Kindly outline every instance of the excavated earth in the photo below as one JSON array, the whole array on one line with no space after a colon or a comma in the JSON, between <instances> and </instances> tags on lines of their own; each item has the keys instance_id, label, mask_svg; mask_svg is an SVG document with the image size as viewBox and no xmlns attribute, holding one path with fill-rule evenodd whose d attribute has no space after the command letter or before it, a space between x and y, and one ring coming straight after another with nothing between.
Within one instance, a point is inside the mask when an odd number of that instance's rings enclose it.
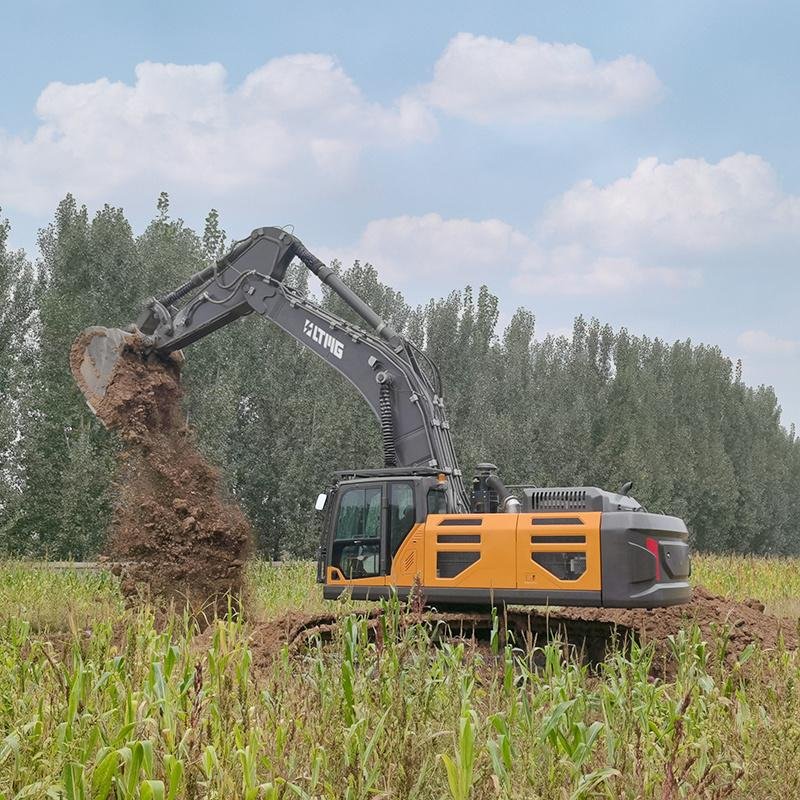
<instances>
[{"instance_id":1,"label":"excavated earth","mask_svg":"<svg viewBox=\"0 0 800 800\"><path fill-rule=\"evenodd\" d=\"M106 427L119 433L122 443L115 509L105 553L121 576L123 593L130 598L145 594L152 599L187 604L193 613L210 616L225 611L230 598L237 603L243 587L244 565L251 548L251 527L241 510L224 496L219 473L199 452L181 407L180 360L177 356L162 357L149 351L134 337L121 352L102 400L96 404L95 412ZM84 335L74 342L70 356L72 370L82 390L86 390L79 369L88 340Z\"/></svg>"},{"instance_id":2,"label":"excavated earth","mask_svg":"<svg viewBox=\"0 0 800 800\"><path fill-rule=\"evenodd\" d=\"M704 587L696 586L690 604L649 610L641 609L624 610L618 609L561 609L558 616L566 621L576 620L611 624L621 629L631 630L641 643L655 643L655 665L669 673L672 656L668 638L680 631L696 625L699 629L703 639L711 644L712 650L715 643L725 643L723 654L727 666L733 666L750 644L754 644L764 650L773 650L781 646L793 650L799 648L798 620L774 617L766 613L764 604L754 598L739 602L730 598L714 595Z\"/></svg>"}]
</instances>

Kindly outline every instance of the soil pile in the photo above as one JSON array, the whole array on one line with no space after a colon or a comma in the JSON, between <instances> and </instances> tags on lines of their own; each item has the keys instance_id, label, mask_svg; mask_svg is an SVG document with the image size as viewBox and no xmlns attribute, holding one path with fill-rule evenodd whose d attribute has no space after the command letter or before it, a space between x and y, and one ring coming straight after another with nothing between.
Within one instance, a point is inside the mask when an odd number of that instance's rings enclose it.
<instances>
[{"instance_id":1,"label":"soil pile","mask_svg":"<svg viewBox=\"0 0 800 800\"><path fill-rule=\"evenodd\" d=\"M219 474L199 452L181 407L180 358L174 355L163 357L148 351L138 339L131 337L119 356L102 400L96 404L95 412L106 427L119 433L122 443L117 501L107 544L107 557L121 568L123 593L136 597L143 588L151 598L186 603L195 614L225 611L229 594L238 597L243 585L243 567L250 550L251 528L240 508L224 499ZM79 368L87 343L85 335L76 341L70 354L73 373L81 384Z\"/></svg>"},{"instance_id":2,"label":"soil pile","mask_svg":"<svg viewBox=\"0 0 800 800\"><path fill-rule=\"evenodd\" d=\"M254 625L250 635L250 645L254 665L257 670L267 671L284 646L288 646L291 650L300 649L318 635L322 640L332 639L341 624L342 616L337 613L308 614L297 611L289 611L279 616ZM377 610L368 615L374 618L378 615Z\"/></svg>"},{"instance_id":3,"label":"soil pile","mask_svg":"<svg viewBox=\"0 0 800 800\"><path fill-rule=\"evenodd\" d=\"M694 625L698 626L704 639L712 645L722 636L727 636L725 660L731 667L750 644L754 643L764 649L774 649L781 641L788 649L796 649L799 645L797 624L793 621L766 615L763 603L752 599L741 602L712 594L702 586L694 587L691 604L653 609L581 609L575 608L559 610L558 617L564 619L610 623L633 631L642 643L655 643L657 662L669 661L670 653L668 637Z\"/></svg>"}]
</instances>

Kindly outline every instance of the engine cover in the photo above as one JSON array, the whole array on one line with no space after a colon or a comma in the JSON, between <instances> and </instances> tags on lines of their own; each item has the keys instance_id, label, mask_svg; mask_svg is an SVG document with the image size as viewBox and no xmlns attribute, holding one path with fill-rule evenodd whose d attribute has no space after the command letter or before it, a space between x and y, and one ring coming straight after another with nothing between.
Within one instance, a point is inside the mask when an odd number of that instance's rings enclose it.
<instances>
[{"instance_id":1,"label":"engine cover","mask_svg":"<svg viewBox=\"0 0 800 800\"><path fill-rule=\"evenodd\" d=\"M643 511L641 504L632 497L608 491L595 487L565 487L541 488L525 487L520 492L523 512L532 512L599 511L603 512L620 511Z\"/></svg>"}]
</instances>

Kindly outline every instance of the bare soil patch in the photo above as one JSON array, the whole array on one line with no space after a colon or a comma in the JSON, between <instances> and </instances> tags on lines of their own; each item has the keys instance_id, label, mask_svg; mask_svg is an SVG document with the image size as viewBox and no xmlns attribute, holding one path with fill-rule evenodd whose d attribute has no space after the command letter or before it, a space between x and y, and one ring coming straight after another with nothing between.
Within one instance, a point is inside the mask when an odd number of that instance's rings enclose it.
<instances>
[{"instance_id":1,"label":"bare soil patch","mask_svg":"<svg viewBox=\"0 0 800 800\"><path fill-rule=\"evenodd\" d=\"M698 626L706 642L717 642L721 637L726 638L724 658L728 665L733 666L751 642L768 651L777 648L781 642L787 649L798 649L798 625L789 619L775 617L765 613L764 603L751 599L740 602L730 598L714 595L702 586L694 587L692 600L689 604L649 610L641 609L562 609L557 613L562 619L607 622L633 631L643 643L655 642L657 663L669 662L670 651L668 638L693 625Z\"/></svg>"}]
</instances>

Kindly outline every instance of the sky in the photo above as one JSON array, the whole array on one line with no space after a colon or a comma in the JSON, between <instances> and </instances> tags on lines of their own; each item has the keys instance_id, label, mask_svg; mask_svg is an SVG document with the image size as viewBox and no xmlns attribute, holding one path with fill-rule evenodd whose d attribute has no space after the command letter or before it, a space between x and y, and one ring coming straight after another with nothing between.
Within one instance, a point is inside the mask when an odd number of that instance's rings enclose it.
<instances>
[{"instance_id":1,"label":"sky","mask_svg":"<svg viewBox=\"0 0 800 800\"><path fill-rule=\"evenodd\" d=\"M169 191L172 213L198 229L212 206L232 239L245 237L255 227L290 224L309 249L327 259L368 261L412 303L448 294L452 289L485 284L500 297L502 323L521 305L535 313L538 336L568 332L578 313L651 337L716 344L732 359L742 358L746 382L773 385L784 410L783 423L800 422L800 160L796 151L800 117L800 6L792 2L547 2L259 3L161 2L113 3L0 0L0 207L12 224L11 243L35 255L36 233L68 191L93 212L107 203L122 207L138 232L153 216L159 191Z\"/></svg>"}]
</instances>

